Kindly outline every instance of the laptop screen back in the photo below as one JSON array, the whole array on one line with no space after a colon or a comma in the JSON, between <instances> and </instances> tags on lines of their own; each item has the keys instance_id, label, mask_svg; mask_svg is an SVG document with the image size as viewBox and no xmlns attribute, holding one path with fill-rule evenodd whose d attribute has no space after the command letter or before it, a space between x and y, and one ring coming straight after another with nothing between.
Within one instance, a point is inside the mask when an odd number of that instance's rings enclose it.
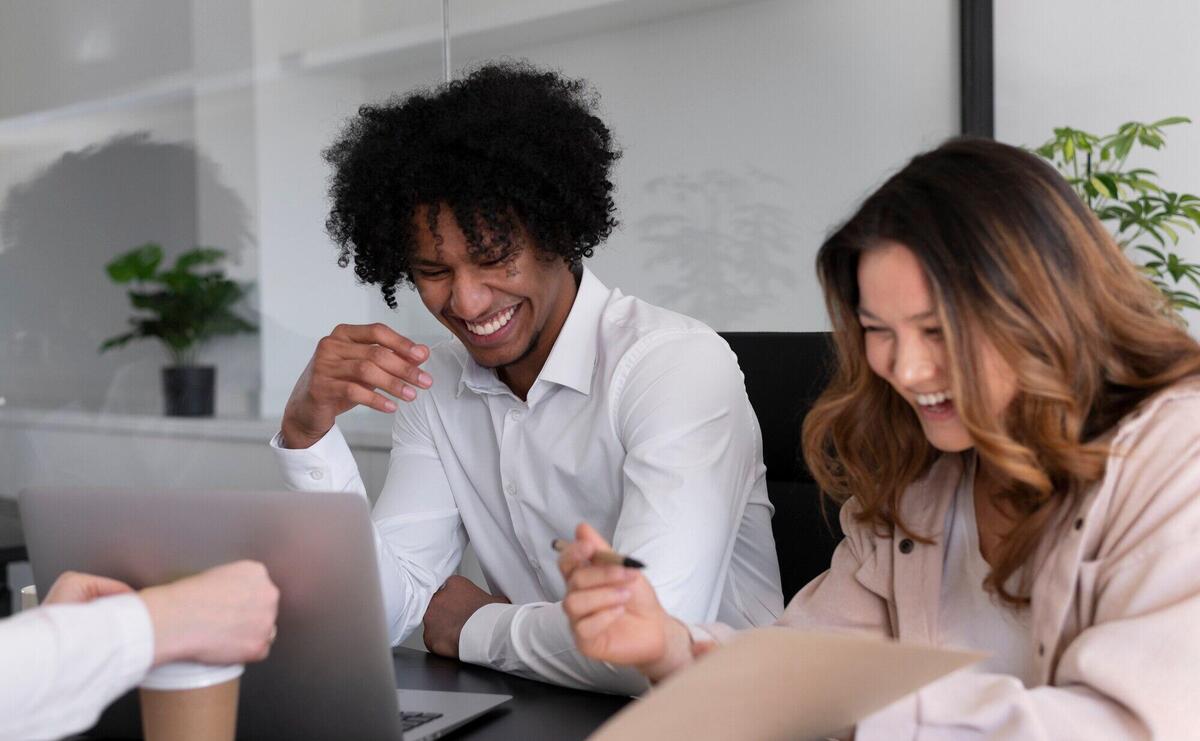
<instances>
[{"instance_id":1,"label":"laptop screen back","mask_svg":"<svg viewBox=\"0 0 1200 741\"><path fill-rule=\"evenodd\" d=\"M20 505L30 558L39 594L45 594L56 577L67 569L113 577L138 588L162 583L231 561L250 558L264 563L281 593L277 636L267 661L246 666L239 704L238 736L260 739L400 739L394 682L367 501L353 493L60 489L32 489L21 493ZM103 727L137 722L127 710L107 715Z\"/></svg>"}]
</instances>

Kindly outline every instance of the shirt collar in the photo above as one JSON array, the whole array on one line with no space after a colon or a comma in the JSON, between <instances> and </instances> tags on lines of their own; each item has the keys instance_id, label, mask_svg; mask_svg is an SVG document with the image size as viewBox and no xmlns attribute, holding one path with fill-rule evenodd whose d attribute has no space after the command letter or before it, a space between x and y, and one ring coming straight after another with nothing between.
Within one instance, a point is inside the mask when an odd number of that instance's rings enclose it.
<instances>
[{"instance_id":1,"label":"shirt collar","mask_svg":"<svg viewBox=\"0 0 1200 741\"><path fill-rule=\"evenodd\" d=\"M530 393L543 381L571 388L586 395L590 394L596 359L600 319L610 291L585 266L570 312ZM479 394L502 394L511 392L492 369L479 366L464 348L463 369L456 395L461 396L465 388Z\"/></svg>"}]
</instances>

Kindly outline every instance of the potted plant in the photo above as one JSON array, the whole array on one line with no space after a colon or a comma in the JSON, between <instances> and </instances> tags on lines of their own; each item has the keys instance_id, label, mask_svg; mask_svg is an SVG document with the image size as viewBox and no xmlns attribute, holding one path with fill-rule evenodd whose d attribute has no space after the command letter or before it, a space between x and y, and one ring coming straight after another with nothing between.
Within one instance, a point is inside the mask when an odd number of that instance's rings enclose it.
<instances>
[{"instance_id":1,"label":"potted plant","mask_svg":"<svg viewBox=\"0 0 1200 741\"><path fill-rule=\"evenodd\" d=\"M1115 133L1102 136L1067 127L1055 128L1053 138L1034 151L1055 165L1093 212L1110 227L1122 248L1135 253L1139 266L1162 292L1169 307L1177 312L1184 308L1200 310L1200 265L1177 253L1182 231L1195 233L1200 224L1200 196L1169 191L1157 184L1157 173L1147 168L1127 166L1127 159L1136 146L1159 150L1165 145L1164 127L1191 122L1188 118L1176 116L1149 123L1129 122L1119 127Z\"/></svg>"},{"instance_id":2,"label":"potted plant","mask_svg":"<svg viewBox=\"0 0 1200 741\"><path fill-rule=\"evenodd\" d=\"M160 269L164 252L159 244L147 243L118 256L106 266L107 275L117 284L134 284L128 294L133 308L146 313L129 318L132 330L107 339L100 347L100 352L123 346L134 339L153 338L163 343L172 361L171 366L163 368L163 384L166 414L173 416L212 416L214 407L215 367L196 365L198 350L212 337L256 331L256 326L235 313L232 308L244 297L249 286L230 280L220 268L198 273L197 268L214 265L226 257L221 249L198 247L182 253L170 269Z\"/></svg>"}]
</instances>

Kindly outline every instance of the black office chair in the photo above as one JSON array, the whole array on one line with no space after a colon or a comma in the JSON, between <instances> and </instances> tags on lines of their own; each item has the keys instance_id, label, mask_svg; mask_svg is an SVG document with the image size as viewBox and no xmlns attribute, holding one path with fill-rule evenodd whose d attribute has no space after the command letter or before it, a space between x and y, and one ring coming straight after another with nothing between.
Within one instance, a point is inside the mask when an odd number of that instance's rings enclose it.
<instances>
[{"instance_id":1,"label":"black office chair","mask_svg":"<svg viewBox=\"0 0 1200 741\"><path fill-rule=\"evenodd\" d=\"M821 496L800 455L800 432L803 419L830 377L834 361L831 335L824 332L789 333L779 332L721 332L722 336L738 357L750 402L756 413L762 432L769 498L776 509L772 524L780 568L784 597L789 600L802 586L828 568L833 551L842 536L838 521L838 506Z\"/></svg>"}]
</instances>

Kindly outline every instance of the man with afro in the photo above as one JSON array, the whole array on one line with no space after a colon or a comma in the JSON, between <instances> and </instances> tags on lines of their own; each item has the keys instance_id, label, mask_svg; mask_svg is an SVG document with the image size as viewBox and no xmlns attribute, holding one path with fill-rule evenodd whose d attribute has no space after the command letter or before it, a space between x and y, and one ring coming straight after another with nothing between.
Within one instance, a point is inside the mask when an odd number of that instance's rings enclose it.
<instances>
[{"instance_id":1,"label":"man with afro","mask_svg":"<svg viewBox=\"0 0 1200 741\"><path fill-rule=\"evenodd\" d=\"M389 634L397 643L422 624L425 643L432 652L560 684L632 694L646 688L640 673L585 659L577 652L561 603L565 591L551 543L587 520L622 553L641 561L667 610L688 623L717 620L740 627L772 623L783 607L757 423L735 357L722 339L702 323L608 289L582 263L616 226L610 171L619 154L586 83L519 63L490 64L441 87L362 107L325 154L333 169L328 230L361 282L377 285L393 309L397 287L409 285L454 338L428 348L385 325L340 325L319 341L286 406L280 434L271 442L290 487L366 491L335 417L359 404L393 415L393 445L388 474L373 514ZM488 590L453 574L469 541L478 556Z\"/></svg>"}]
</instances>

